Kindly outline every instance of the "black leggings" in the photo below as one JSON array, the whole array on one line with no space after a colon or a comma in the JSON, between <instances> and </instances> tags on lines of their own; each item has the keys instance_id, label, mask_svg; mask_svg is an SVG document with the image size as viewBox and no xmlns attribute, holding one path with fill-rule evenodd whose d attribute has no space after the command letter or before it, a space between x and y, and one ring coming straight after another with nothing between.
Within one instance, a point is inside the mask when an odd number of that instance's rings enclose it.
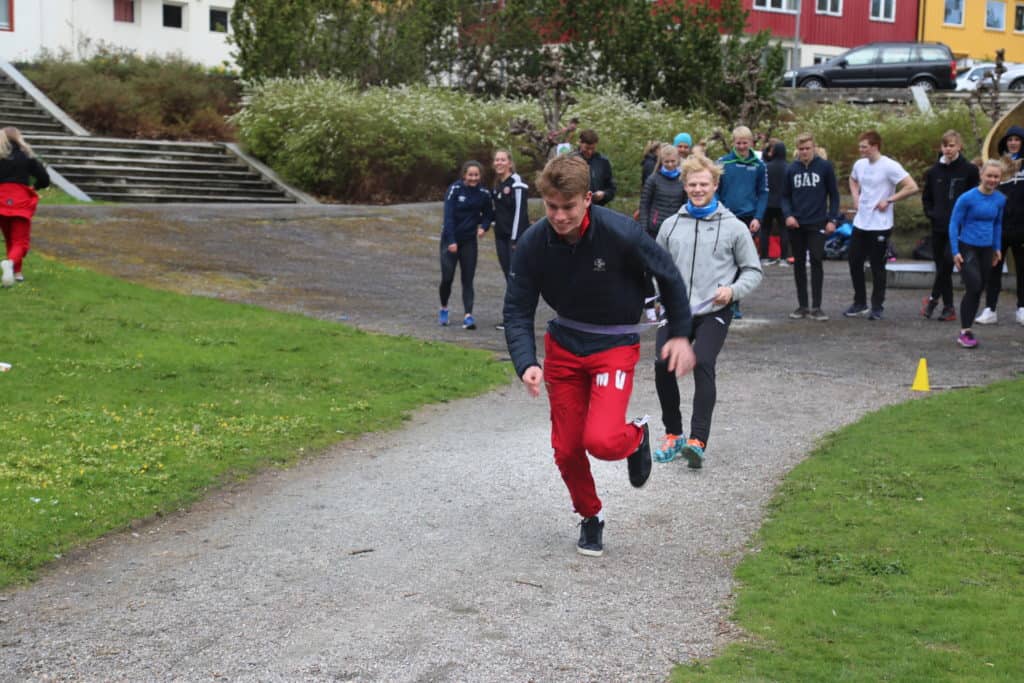
<instances>
[{"instance_id":1,"label":"black leggings","mask_svg":"<svg viewBox=\"0 0 1024 683\"><path fill-rule=\"evenodd\" d=\"M694 393L689 437L708 443L713 412L717 397L716 382L716 361L725 341L732 318L731 308L727 307L722 310L705 315L694 317L690 337L696 359L696 365L693 372L694 384ZM683 435L679 388L676 376L668 371L667 363L660 358L662 348L668 337L667 328L660 327L657 334L655 372L656 388L662 412L662 420L667 434Z\"/></svg>"},{"instance_id":2,"label":"black leggings","mask_svg":"<svg viewBox=\"0 0 1024 683\"><path fill-rule=\"evenodd\" d=\"M447 245L440 245L441 281L439 290L441 307L447 307L453 284L456 265L460 268L464 312L468 314L472 313L474 301L474 292L473 285L478 255L478 245L476 237L457 243L457 253L448 252Z\"/></svg>"},{"instance_id":3,"label":"black leggings","mask_svg":"<svg viewBox=\"0 0 1024 683\"><path fill-rule=\"evenodd\" d=\"M510 268L511 256L514 246L510 238L506 237L502 237L495 234L494 239L496 251L500 266L506 280L508 279L509 272Z\"/></svg>"},{"instance_id":4,"label":"black leggings","mask_svg":"<svg viewBox=\"0 0 1024 683\"><path fill-rule=\"evenodd\" d=\"M931 300L937 300L941 297L944 307L951 308L953 304L953 269L952 256L950 252L948 231L940 231L932 230L933 260L936 268L936 272L931 294Z\"/></svg>"},{"instance_id":5,"label":"black leggings","mask_svg":"<svg viewBox=\"0 0 1024 683\"><path fill-rule=\"evenodd\" d=\"M781 208L774 208L768 207L765 212L758 235L760 257L765 259L769 258L770 236L774 228L775 233L779 235L780 241L780 258L786 258L789 254L790 247L789 240L791 234L785 223Z\"/></svg>"},{"instance_id":6,"label":"black leggings","mask_svg":"<svg viewBox=\"0 0 1024 683\"><path fill-rule=\"evenodd\" d=\"M986 306L995 311L1002 286L1002 271L1008 250L1012 251L1016 276L1016 288L1017 308L1024 308L1024 241L1015 241L1008 243L1004 238L1002 251L1003 259L992 270L989 276L986 295Z\"/></svg>"},{"instance_id":7,"label":"black leggings","mask_svg":"<svg viewBox=\"0 0 1024 683\"><path fill-rule=\"evenodd\" d=\"M966 329L971 328L979 307L981 295L985 289L987 280L992 270L993 249L989 247L979 247L960 243L960 252L964 260L960 270L965 290L960 307L961 328Z\"/></svg>"},{"instance_id":8,"label":"black leggings","mask_svg":"<svg viewBox=\"0 0 1024 683\"><path fill-rule=\"evenodd\" d=\"M799 307L808 308L806 264L806 255L810 253L811 267L811 309L821 309L823 282L823 263L826 238L823 225L809 225L787 230L794 257L793 269Z\"/></svg>"},{"instance_id":9,"label":"black leggings","mask_svg":"<svg viewBox=\"0 0 1024 683\"><path fill-rule=\"evenodd\" d=\"M881 310L884 303L886 288L886 272L885 267L887 246L892 229L878 231L861 229L854 227L849 250L849 265L854 294L854 305L859 307L867 305L866 284L864 270L865 261L869 261L872 272L872 285L871 308Z\"/></svg>"}]
</instances>

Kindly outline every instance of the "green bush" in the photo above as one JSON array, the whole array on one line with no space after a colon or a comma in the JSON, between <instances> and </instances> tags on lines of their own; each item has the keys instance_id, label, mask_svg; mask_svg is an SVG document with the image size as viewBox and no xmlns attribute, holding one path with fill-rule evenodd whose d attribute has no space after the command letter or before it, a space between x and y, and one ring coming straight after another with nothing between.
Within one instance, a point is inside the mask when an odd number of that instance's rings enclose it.
<instances>
[{"instance_id":1,"label":"green bush","mask_svg":"<svg viewBox=\"0 0 1024 683\"><path fill-rule=\"evenodd\" d=\"M422 86L360 89L352 82L329 79L271 79L252 88L247 107L233 118L243 143L256 155L265 160L287 180L317 194L354 201L389 202L439 198L448 184L457 178L460 165L467 159L477 158L486 165L494 149L511 145L508 123L514 117L532 114L532 105L505 100L484 100L456 92Z\"/></svg>"},{"instance_id":2,"label":"green bush","mask_svg":"<svg viewBox=\"0 0 1024 683\"><path fill-rule=\"evenodd\" d=\"M234 140L233 128L226 118L238 110L241 90L236 78L227 73L212 71L179 57L162 58L152 57L143 58L123 51L100 49L96 55L85 61L74 62L67 56L48 56L35 63L23 66L22 71L51 99L94 134L122 137L219 140Z\"/></svg>"}]
</instances>

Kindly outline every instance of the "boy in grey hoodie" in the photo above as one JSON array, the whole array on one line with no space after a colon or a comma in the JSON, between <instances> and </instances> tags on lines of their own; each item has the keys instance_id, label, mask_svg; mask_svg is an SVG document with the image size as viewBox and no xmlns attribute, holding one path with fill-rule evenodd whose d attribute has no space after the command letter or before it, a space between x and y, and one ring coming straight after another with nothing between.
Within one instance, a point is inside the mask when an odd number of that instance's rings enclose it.
<instances>
[{"instance_id":1,"label":"boy in grey hoodie","mask_svg":"<svg viewBox=\"0 0 1024 683\"><path fill-rule=\"evenodd\" d=\"M686 283L693 320L689 337L696 359L694 374L695 385L689 439L683 440L679 390L676 378L662 361L655 362L656 384L666 435L653 457L660 462L668 462L681 455L687 459L690 468L702 468L716 398L715 367L717 357L723 346L733 316L730 304L752 293L761 280L763 275L757 251L748 227L719 201L716 194L723 169L705 157L693 155L684 162L682 169L688 200L678 212L663 222L656 241L671 255ZM658 334L658 351L668 335L661 328Z\"/></svg>"}]
</instances>

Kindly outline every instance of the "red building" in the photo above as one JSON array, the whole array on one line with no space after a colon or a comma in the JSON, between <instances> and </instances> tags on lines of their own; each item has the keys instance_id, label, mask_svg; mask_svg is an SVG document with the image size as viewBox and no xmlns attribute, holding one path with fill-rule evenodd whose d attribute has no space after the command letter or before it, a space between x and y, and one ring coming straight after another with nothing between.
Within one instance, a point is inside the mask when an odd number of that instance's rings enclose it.
<instances>
[{"instance_id":1,"label":"red building","mask_svg":"<svg viewBox=\"0 0 1024 683\"><path fill-rule=\"evenodd\" d=\"M812 64L840 53L851 47L870 42L889 41L917 41L919 0L743 0L744 8L750 12L746 32L755 33L766 28L789 49L793 48L797 38L797 16L799 12L800 66Z\"/></svg>"}]
</instances>

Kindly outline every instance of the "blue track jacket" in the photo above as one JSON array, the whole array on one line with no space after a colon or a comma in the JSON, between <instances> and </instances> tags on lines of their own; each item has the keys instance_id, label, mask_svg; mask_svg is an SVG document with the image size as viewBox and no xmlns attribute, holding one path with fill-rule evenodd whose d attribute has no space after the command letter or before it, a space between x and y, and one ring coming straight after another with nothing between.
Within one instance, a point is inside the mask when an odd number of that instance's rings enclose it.
<instances>
[{"instance_id":1,"label":"blue track jacket","mask_svg":"<svg viewBox=\"0 0 1024 683\"><path fill-rule=\"evenodd\" d=\"M746 159L742 159L733 151L717 160L724 168L717 194L720 200L737 218L763 220L768 201L767 169L764 163L751 153Z\"/></svg>"},{"instance_id":2,"label":"blue track jacket","mask_svg":"<svg viewBox=\"0 0 1024 683\"><path fill-rule=\"evenodd\" d=\"M469 187L460 180L450 186L444 201L444 220L441 238L441 244L445 246L476 238L477 227L482 227L487 231L493 222L494 214L491 193L482 186Z\"/></svg>"}]
</instances>

